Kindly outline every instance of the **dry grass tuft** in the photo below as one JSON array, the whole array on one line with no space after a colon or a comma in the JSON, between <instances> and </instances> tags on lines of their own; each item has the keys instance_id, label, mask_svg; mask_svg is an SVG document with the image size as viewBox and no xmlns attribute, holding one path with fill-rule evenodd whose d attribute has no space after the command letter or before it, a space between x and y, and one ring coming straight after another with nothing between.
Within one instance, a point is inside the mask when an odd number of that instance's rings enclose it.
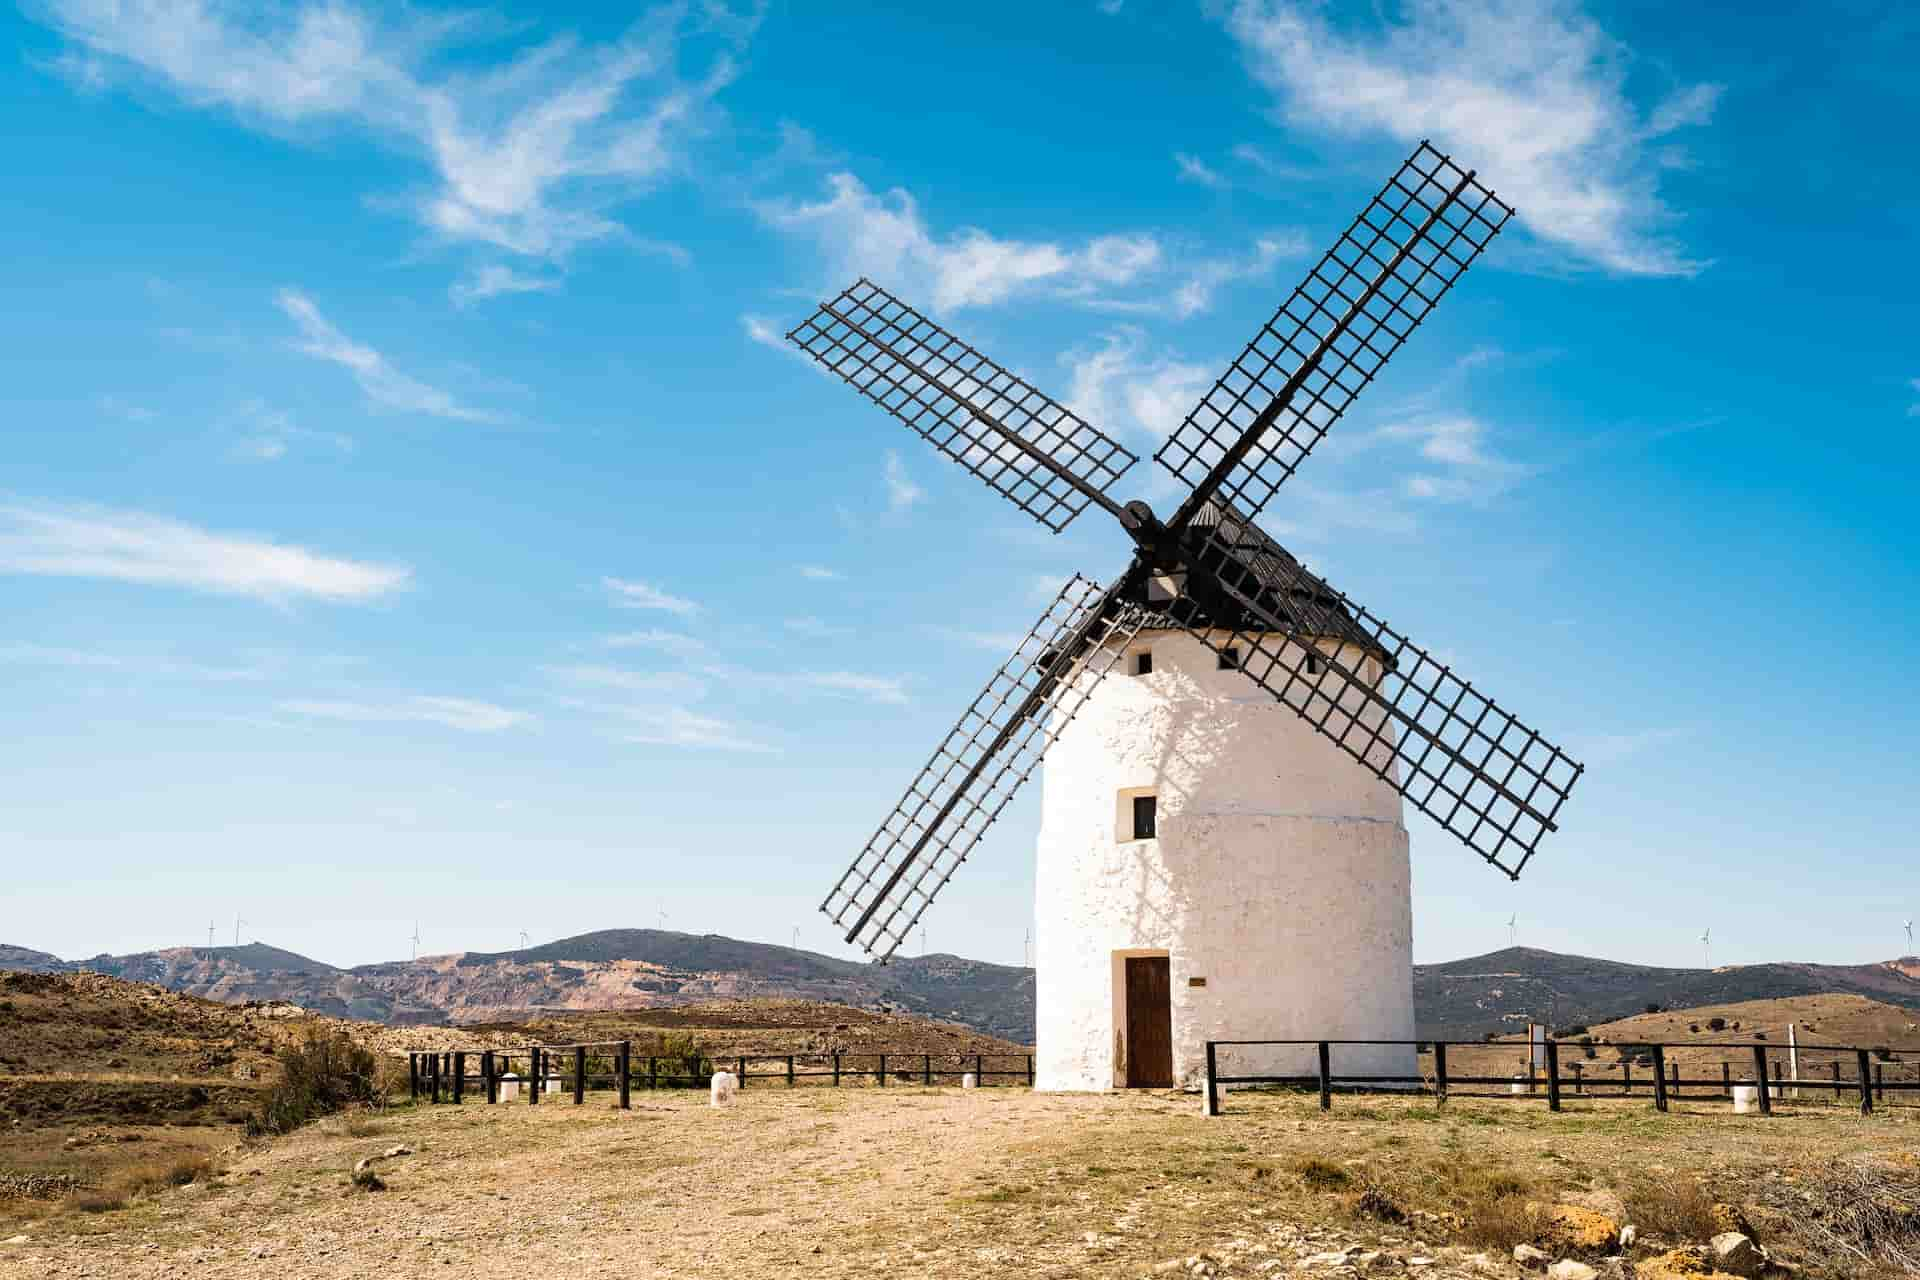
<instances>
[{"instance_id":1,"label":"dry grass tuft","mask_svg":"<svg viewBox=\"0 0 1920 1280\"><path fill-rule=\"evenodd\" d=\"M1843 1158L1796 1186L1779 1185L1768 1189L1770 1207L1782 1212L1791 1223L1794 1234L1812 1242L1836 1260L1845 1259L1859 1275L1920 1274L1920 1171L1864 1157Z\"/></svg>"},{"instance_id":2,"label":"dry grass tuft","mask_svg":"<svg viewBox=\"0 0 1920 1280\"><path fill-rule=\"evenodd\" d=\"M1705 1241L1722 1229L1714 1210L1715 1198L1698 1182L1684 1178L1640 1181L1622 1197L1626 1220L1635 1224L1639 1231L1675 1241Z\"/></svg>"},{"instance_id":3,"label":"dry grass tuft","mask_svg":"<svg viewBox=\"0 0 1920 1280\"><path fill-rule=\"evenodd\" d=\"M1301 1156L1292 1161L1292 1170L1308 1187L1319 1190L1337 1190L1347 1188L1353 1179L1348 1171L1339 1165L1318 1156Z\"/></svg>"},{"instance_id":4,"label":"dry grass tuft","mask_svg":"<svg viewBox=\"0 0 1920 1280\"><path fill-rule=\"evenodd\" d=\"M1527 1210L1528 1196L1532 1188L1528 1180L1508 1170L1475 1166L1457 1169L1455 1192L1462 1237L1472 1244L1508 1252L1516 1245L1531 1242L1537 1232L1537 1223Z\"/></svg>"},{"instance_id":5,"label":"dry grass tuft","mask_svg":"<svg viewBox=\"0 0 1920 1280\"><path fill-rule=\"evenodd\" d=\"M116 1171L101 1187L76 1193L65 1201L68 1207L82 1213L97 1214L124 1209L133 1201L167 1190L209 1180L216 1171L213 1161L202 1154L159 1161L150 1161L128 1165Z\"/></svg>"}]
</instances>

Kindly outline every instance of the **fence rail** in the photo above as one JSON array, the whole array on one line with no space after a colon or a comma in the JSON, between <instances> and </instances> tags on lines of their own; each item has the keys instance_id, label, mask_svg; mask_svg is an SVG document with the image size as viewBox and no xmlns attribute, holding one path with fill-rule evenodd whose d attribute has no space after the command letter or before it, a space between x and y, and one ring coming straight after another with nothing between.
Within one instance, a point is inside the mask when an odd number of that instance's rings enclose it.
<instances>
[{"instance_id":1,"label":"fence rail","mask_svg":"<svg viewBox=\"0 0 1920 1280\"><path fill-rule=\"evenodd\" d=\"M1333 1094L1379 1087L1430 1095L1441 1105L1451 1097L1526 1098L1544 1096L1551 1111L1560 1111L1565 1097L1587 1098L1650 1096L1656 1111L1666 1112L1675 1097L1712 1101L1733 1100L1735 1087L1753 1088L1760 1113L1770 1115L1777 1100L1831 1090L1836 1101L1855 1094L1862 1114L1872 1114L1876 1103L1901 1106L1900 1094L1920 1092L1920 1068L1914 1080L1886 1079L1886 1063L1873 1057L1920 1049L1816 1044L1778 1045L1756 1041L1700 1042L1608 1041L1605 1047L1634 1054L1621 1060L1619 1087L1599 1072L1589 1077L1582 1062L1561 1065L1562 1049L1588 1050L1587 1042L1551 1040L1538 1043L1544 1055L1544 1072L1538 1074L1529 1045L1490 1045L1485 1042L1386 1040L1289 1040L1211 1040L1206 1042L1205 1114L1219 1116L1221 1086L1253 1084L1317 1089L1321 1110L1330 1109ZM1239 1048L1307 1048L1316 1049L1318 1070L1307 1074L1219 1074L1219 1050ZM1412 1047L1418 1055L1431 1054L1433 1071L1414 1075L1334 1072L1331 1051L1336 1047ZM1489 1048L1528 1048L1528 1070L1509 1076L1454 1074L1448 1068L1449 1047L1485 1053ZM1720 1062L1720 1076L1685 1078L1666 1054L1671 1050L1734 1049L1752 1053L1752 1073L1735 1080L1731 1063ZM1775 1055L1832 1055L1829 1080L1800 1074L1785 1079ZM1635 1095L1634 1066L1643 1065L1648 1094ZM1507 1086L1507 1093L1464 1092L1458 1086ZM1852 1070L1843 1077L1842 1060L1851 1059Z\"/></svg>"},{"instance_id":2,"label":"fence rail","mask_svg":"<svg viewBox=\"0 0 1920 1280\"><path fill-rule=\"evenodd\" d=\"M958 1084L970 1073L981 1087L998 1080L1034 1084L1033 1055L904 1053L889 1051L861 1053L746 1054L720 1058L651 1055L635 1060L630 1041L558 1045L532 1045L502 1050L409 1052L409 1097L461 1104L469 1083L478 1083L486 1103L500 1102L502 1085L527 1085L529 1105L564 1084L576 1105L584 1103L587 1091L595 1086L618 1090L620 1108L629 1108L632 1088L706 1088L717 1070L730 1070L743 1090L754 1080L783 1082L787 1088L802 1087L801 1081L829 1081L832 1088L867 1082L883 1088L891 1080L906 1084ZM524 1076L511 1068L516 1058L525 1062ZM589 1069L604 1064L608 1070Z\"/></svg>"}]
</instances>

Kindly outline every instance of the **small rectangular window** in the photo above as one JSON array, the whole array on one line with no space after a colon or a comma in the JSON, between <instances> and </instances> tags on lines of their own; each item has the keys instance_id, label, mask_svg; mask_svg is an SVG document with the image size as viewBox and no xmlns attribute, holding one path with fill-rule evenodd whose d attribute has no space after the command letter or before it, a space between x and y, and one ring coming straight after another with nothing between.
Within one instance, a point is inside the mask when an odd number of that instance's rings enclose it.
<instances>
[{"instance_id":1,"label":"small rectangular window","mask_svg":"<svg viewBox=\"0 0 1920 1280\"><path fill-rule=\"evenodd\" d=\"M1229 647L1217 652L1218 662L1218 669L1225 670L1240 669L1240 650L1236 647Z\"/></svg>"},{"instance_id":2,"label":"small rectangular window","mask_svg":"<svg viewBox=\"0 0 1920 1280\"><path fill-rule=\"evenodd\" d=\"M1322 666L1320 658L1314 655L1309 655L1306 659L1306 664L1305 669L1308 674L1315 675L1321 674Z\"/></svg>"},{"instance_id":3,"label":"small rectangular window","mask_svg":"<svg viewBox=\"0 0 1920 1280\"><path fill-rule=\"evenodd\" d=\"M1135 669L1134 674L1139 675L1151 674L1153 670L1153 659L1151 651L1143 651L1135 655Z\"/></svg>"},{"instance_id":4,"label":"small rectangular window","mask_svg":"<svg viewBox=\"0 0 1920 1280\"><path fill-rule=\"evenodd\" d=\"M1156 839L1156 813L1157 807L1156 796L1137 796L1133 800L1133 839Z\"/></svg>"}]
</instances>

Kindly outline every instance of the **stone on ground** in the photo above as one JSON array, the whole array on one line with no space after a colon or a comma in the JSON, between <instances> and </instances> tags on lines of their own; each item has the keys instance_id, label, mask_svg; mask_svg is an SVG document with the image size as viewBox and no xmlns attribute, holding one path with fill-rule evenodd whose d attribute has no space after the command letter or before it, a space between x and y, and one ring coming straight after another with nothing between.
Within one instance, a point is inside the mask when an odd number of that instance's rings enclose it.
<instances>
[{"instance_id":1,"label":"stone on ground","mask_svg":"<svg viewBox=\"0 0 1920 1280\"><path fill-rule=\"evenodd\" d=\"M732 1072L718 1071L712 1076L710 1088L710 1106L717 1108L732 1104L738 1091L738 1083Z\"/></svg>"},{"instance_id":2,"label":"stone on ground","mask_svg":"<svg viewBox=\"0 0 1920 1280\"><path fill-rule=\"evenodd\" d=\"M1602 1254L1609 1252L1616 1246L1622 1228L1614 1219L1597 1211L1576 1205L1528 1203L1525 1210L1535 1229L1537 1244L1554 1251Z\"/></svg>"}]
</instances>

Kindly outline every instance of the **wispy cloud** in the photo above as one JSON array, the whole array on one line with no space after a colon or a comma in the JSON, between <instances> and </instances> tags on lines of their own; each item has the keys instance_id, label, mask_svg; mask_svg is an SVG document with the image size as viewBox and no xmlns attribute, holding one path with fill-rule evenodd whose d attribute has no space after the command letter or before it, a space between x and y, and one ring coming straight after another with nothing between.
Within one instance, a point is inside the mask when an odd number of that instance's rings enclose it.
<instances>
[{"instance_id":1,"label":"wispy cloud","mask_svg":"<svg viewBox=\"0 0 1920 1280\"><path fill-rule=\"evenodd\" d=\"M348 368L369 400L385 408L471 422L500 422L498 415L464 406L450 393L398 372L380 352L351 340L327 320L309 298L293 289L281 289L276 302L303 333L297 348L306 354Z\"/></svg>"},{"instance_id":2,"label":"wispy cloud","mask_svg":"<svg viewBox=\"0 0 1920 1280\"><path fill-rule=\"evenodd\" d=\"M946 639L977 649L1003 654L1010 653L1020 645L1024 638L1023 633L972 630L939 626L928 626L928 630ZM1048 593L1050 595L1059 588L1056 584Z\"/></svg>"},{"instance_id":3,"label":"wispy cloud","mask_svg":"<svg viewBox=\"0 0 1920 1280\"><path fill-rule=\"evenodd\" d=\"M621 735L625 741L637 744L720 750L757 754L776 754L780 749L761 740L753 730L723 719L699 714L685 708L630 708L625 717L637 724L635 730Z\"/></svg>"},{"instance_id":4,"label":"wispy cloud","mask_svg":"<svg viewBox=\"0 0 1920 1280\"><path fill-rule=\"evenodd\" d=\"M831 568L814 564L805 564L798 566L798 573L802 578L818 581L828 581L841 580L844 575Z\"/></svg>"},{"instance_id":5,"label":"wispy cloud","mask_svg":"<svg viewBox=\"0 0 1920 1280\"><path fill-rule=\"evenodd\" d=\"M1217 190L1225 190L1231 185L1227 178L1209 166L1199 157L1183 152L1174 152L1174 158L1178 180Z\"/></svg>"},{"instance_id":6,"label":"wispy cloud","mask_svg":"<svg viewBox=\"0 0 1920 1280\"><path fill-rule=\"evenodd\" d=\"M601 584L610 594L612 602L619 607L657 610L684 617L689 617L699 612L700 607L696 602L670 594L646 582L604 576Z\"/></svg>"},{"instance_id":7,"label":"wispy cloud","mask_svg":"<svg viewBox=\"0 0 1920 1280\"><path fill-rule=\"evenodd\" d=\"M130 676L196 680L214 683L254 682L268 678L270 671L263 665L222 666L153 655L126 654L31 644L0 646L0 662L21 665L50 666L119 672Z\"/></svg>"},{"instance_id":8,"label":"wispy cloud","mask_svg":"<svg viewBox=\"0 0 1920 1280\"><path fill-rule=\"evenodd\" d=\"M758 13L734 16L718 5L659 7L610 43L595 44L564 37L522 47L502 66L474 71L472 57L449 56L460 41L519 35L496 17L477 13L373 12L342 0L307 0L275 5L212 4L202 0L48 0L41 10L68 43L59 65L81 83L97 89L128 80L162 85L195 106L226 109L276 134L345 123L426 160L434 177L428 191L388 202L406 208L436 235L520 254L557 258L583 242L626 234L610 212L616 202L648 189L673 172L709 115L711 99L735 77L735 56L757 26ZM687 76L680 68L698 59L705 67Z\"/></svg>"},{"instance_id":9,"label":"wispy cloud","mask_svg":"<svg viewBox=\"0 0 1920 1280\"><path fill-rule=\"evenodd\" d=\"M1105 335L1099 348L1070 351L1061 358L1071 373L1066 396L1068 405L1089 421L1110 431L1132 431L1158 441L1175 430L1209 387L1216 373L1204 364L1184 361L1167 354L1149 354L1144 334L1134 327L1122 327Z\"/></svg>"},{"instance_id":10,"label":"wispy cloud","mask_svg":"<svg viewBox=\"0 0 1920 1280\"><path fill-rule=\"evenodd\" d=\"M759 216L776 229L812 242L824 253L834 279L869 275L913 296L927 298L934 309L944 312L999 303L1028 292L1043 291L1066 297L1090 297L1141 280L1161 265L1162 248L1157 237L1147 233L1103 235L1076 243L1006 239L972 226L944 236L932 231L911 194L899 188L877 195L850 172L830 175L828 198L818 202L770 201L758 205Z\"/></svg>"},{"instance_id":11,"label":"wispy cloud","mask_svg":"<svg viewBox=\"0 0 1920 1280\"><path fill-rule=\"evenodd\" d=\"M904 705L909 702L904 677L880 676L841 671L804 672L797 678L802 684L828 692L847 695L883 704Z\"/></svg>"},{"instance_id":12,"label":"wispy cloud","mask_svg":"<svg viewBox=\"0 0 1920 1280\"><path fill-rule=\"evenodd\" d=\"M1173 292L1173 310L1176 317L1183 318L1208 310L1218 289L1239 281L1261 279L1270 275L1277 263L1284 259L1301 256L1308 252L1308 244L1303 232L1289 230L1271 232L1258 238L1252 252L1244 257L1204 259L1188 270L1187 278Z\"/></svg>"},{"instance_id":13,"label":"wispy cloud","mask_svg":"<svg viewBox=\"0 0 1920 1280\"><path fill-rule=\"evenodd\" d=\"M883 475L887 491L887 505L889 512L896 514L904 513L925 498L925 490L912 480L901 457L896 451L889 450L884 454Z\"/></svg>"},{"instance_id":14,"label":"wispy cloud","mask_svg":"<svg viewBox=\"0 0 1920 1280\"><path fill-rule=\"evenodd\" d=\"M253 399L241 404L233 422L239 435L233 446L233 456L246 461L277 461L287 456L296 444L322 445L330 452L351 453L355 447L354 438L344 433L300 427L289 412L272 407L260 399Z\"/></svg>"},{"instance_id":15,"label":"wispy cloud","mask_svg":"<svg viewBox=\"0 0 1920 1280\"><path fill-rule=\"evenodd\" d=\"M647 629L606 636L603 643L612 648L640 648L661 653L686 661L692 661L710 656L712 649L706 642L694 636L657 629Z\"/></svg>"},{"instance_id":16,"label":"wispy cloud","mask_svg":"<svg viewBox=\"0 0 1920 1280\"><path fill-rule=\"evenodd\" d=\"M1391 424L1377 430L1378 439L1413 444L1419 459L1419 469L1404 478L1402 487L1409 497L1447 502L1484 501L1537 472L1537 468L1506 459L1491 452L1486 443L1488 428L1478 419L1461 414L1431 416Z\"/></svg>"},{"instance_id":17,"label":"wispy cloud","mask_svg":"<svg viewBox=\"0 0 1920 1280\"><path fill-rule=\"evenodd\" d=\"M450 286L449 295L456 305L466 307L480 301L505 295L554 291L560 288L561 280L556 276L523 272L502 264L485 264Z\"/></svg>"},{"instance_id":18,"label":"wispy cloud","mask_svg":"<svg viewBox=\"0 0 1920 1280\"><path fill-rule=\"evenodd\" d=\"M435 695L409 695L391 701L373 702L315 699L290 699L276 704L280 711L299 716L357 722L431 723L469 733L492 733L522 725L534 719L530 714L483 701Z\"/></svg>"},{"instance_id":19,"label":"wispy cloud","mask_svg":"<svg viewBox=\"0 0 1920 1280\"><path fill-rule=\"evenodd\" d=\"M601 664L566 664L544 667L546 673L574 684L616 690L628 694L691 700L701 698L706 691L706 682L685 672L637 672Z\"/></svg>"},{"instance_id":20,"label":"wispy cloud","mask_svg":"<svg viewBox=\"0 0 1920 1280\"><path fill-rule=\"evenodd\" d=\"M1576 749L1586 764L1602 764L1615 763L1659 748L1689 736L1691 729L1681 726L1655 727L1630 732L1589 735L1580 740Z\"/></svg>"},{"instance_id":21,"label":"wispy cloud","mask_svg":"<svg viewBox=\"0 0 1920 1280\"><path fill-rule=\"evenodd\" d=\"M94 507L43 503L0 503L0 570L35 575L92 578L181 587L209 593L249 597L279 603L301 598L357 603L376 599L405 587L412 574L406 566L333 557L296 546L251 536L217 533L166 517Z\"/></svg>"},{"instance_id":22,"label":"wispy cloud","mask_svg":"<svg viewBox=\"0 0 1920 1280\"><path fill-rule=\"evenodd\" d=\"M1225 11L1227 29L1240 44L1254 76L1277 93L1290 120L1344 136L1384 135L1406 144L1423 137L1465 157L1518 209L1521 221L1541 240L1575 259L1621 274L1691 275L1704 266L1666 234L1677 218L1656 189L1660 165L1651 143L1669 133L1709 121L1721 89L1711 84L1681 85L1644 113L1626 95L1628 53L1570 0L1414 0L1397 20L1371 31L1336 25L1327 10L1285 0L1240 0Z\"/></svg>"}]
</instances>

